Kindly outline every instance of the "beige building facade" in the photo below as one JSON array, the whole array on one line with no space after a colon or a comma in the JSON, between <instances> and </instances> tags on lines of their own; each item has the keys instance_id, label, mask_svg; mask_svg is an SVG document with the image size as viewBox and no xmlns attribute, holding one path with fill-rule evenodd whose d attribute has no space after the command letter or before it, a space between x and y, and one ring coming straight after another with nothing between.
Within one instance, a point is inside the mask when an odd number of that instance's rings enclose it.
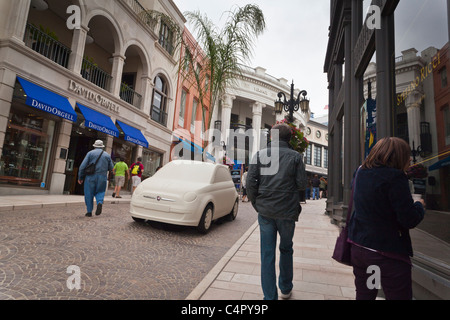
<instances>
[{"instance_id":1,"label":"beige building facade","mask_svg":"<svg viewBox=\"0 0 450 320\"><path fill-rule=\"evenodd\" d=\"M19 0L0 1L0 194L78 194L81 187L76 183L78 167L96 139L104 140L107 152L115 159L121 157L130 165L139 156L143 156L145 169L144 175L151 176L158 167L169 160L171 142L173 114L177 84L178 64L178 53L175 46L173 26L150 14L145 10L156 10L170 17L182 29L186 20L172 1L152 0L141 1L131 0Z\"/></svg>"}]
</instances>

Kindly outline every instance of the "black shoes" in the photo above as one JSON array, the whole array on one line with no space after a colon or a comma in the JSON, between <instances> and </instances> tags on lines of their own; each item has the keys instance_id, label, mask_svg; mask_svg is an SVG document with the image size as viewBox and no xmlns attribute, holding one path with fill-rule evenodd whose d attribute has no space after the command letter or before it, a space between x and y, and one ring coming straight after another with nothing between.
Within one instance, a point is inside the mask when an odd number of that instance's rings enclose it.
<instances>
[{"instance_id":1,"label":"black shoes","mask_svg":"<svg viewBox=\"0 0 450 320\"><path fill-rule=\"evenodd\" d=\"M92 213L90 212L89 212L84 215L87 217L92 217Z\"/></svg>"},{"instance_id":2,"label":"black shoes","mask_svg":"<svg viewBox=\"0 0 450 320\"><path fill-rule=\"evenodd\" d=\"M116 195L115 191L112 195L113 199Z\"/></svg>"},{"instance_id":3,"label":"black shoes","mask_svg":"<svg viewBox=\"0 0 450 320\"><path fill-rule=\"evenodd\" d=\"M96 215L97 216L101 214L102 212L102 204L97 204Z\"/></svg>"}]
</instances>

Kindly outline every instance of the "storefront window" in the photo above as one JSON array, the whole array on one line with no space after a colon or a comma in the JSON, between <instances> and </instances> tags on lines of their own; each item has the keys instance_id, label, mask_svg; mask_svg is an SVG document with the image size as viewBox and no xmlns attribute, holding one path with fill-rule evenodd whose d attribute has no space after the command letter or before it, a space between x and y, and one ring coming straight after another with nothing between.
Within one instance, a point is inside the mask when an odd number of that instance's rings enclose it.
<instances>
[{"instance_id":1,"label":"storefront window","mask_svg":"<svg viewBox=\"0 0 450 320\"><path fill-rule=\"evenodd\" d=\"M157 152L151 151L144 151L143 154L143 160L142 162L144 166L143 179L153 176L159 167L161 167L163 162L163 155Z\"/></svg>"},{"instance_id":2,"label":"storefront window","mask_svg":"<svg viewBox=\"0 0 450 320\"><path fill-rule=\"evenodd\" d=\"M0 162L0 184L7 184L31 187L36 187L45 188L47 185L47 180L48 166L50 162L50 154L55 128L55 121L47 119L34 113L27 107L14 106L11 110Z\"/></svg>"}]
</instances>

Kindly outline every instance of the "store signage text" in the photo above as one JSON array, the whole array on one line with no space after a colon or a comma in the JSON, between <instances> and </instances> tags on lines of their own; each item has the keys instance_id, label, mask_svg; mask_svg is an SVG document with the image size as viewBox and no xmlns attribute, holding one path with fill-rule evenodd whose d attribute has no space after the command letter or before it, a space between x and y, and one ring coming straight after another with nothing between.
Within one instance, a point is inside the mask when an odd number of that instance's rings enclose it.
<instances>
[{"instance_id":1,"label":"store signage text","mask_svg":"<svg viewBox=\"0 0 450 320\"><path fill-rule=\"evenodd\" d=\"M70 114L59 109L55 107L47 105L38 101L34 99L31 99L31 102L28 102L29 105L40 110L47 112L62 118L65 119L72 121L76 121L73 114Z\"/></svg>"},{"instance_id":2,"label":"store signage text","mask_svg":"<svg viewBox=\"0 0 450 320\"><path fill-rule=\"evenodd\" d=\"M114 137L118 137L118 132L111 130L103 126L98 125L90 121L89 120L86 124L86 127L105 133Z\"/></svg>"},{"instance_id":3,"label":"store signage text","mask_svg":"<svg viewBox=\"0 0 450 320\"><path fill-rule=\"evenodd\" d=\"M98 104L105 108L114 112L119 113L119 106L102 96L102 95L92 91L86 88L72 80L70 80L69 83L69 90L81 96L82 96L91 101L95 101Z\"/></svg>"}]
</instances>

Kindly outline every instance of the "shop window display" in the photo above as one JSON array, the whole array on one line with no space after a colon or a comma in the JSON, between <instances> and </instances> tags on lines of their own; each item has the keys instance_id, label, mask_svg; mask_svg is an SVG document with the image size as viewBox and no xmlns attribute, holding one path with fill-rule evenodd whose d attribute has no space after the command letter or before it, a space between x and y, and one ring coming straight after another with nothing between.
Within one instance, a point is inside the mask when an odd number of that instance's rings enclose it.
<instances>
[{"instance_id":1,"label":"shop window display","mask_svg":"<svg viewBox=\"0 0 450 320\"><path fill-rule=\"evenodd\" d=\"M6 184L33 187L45 188L50 154L55 128L55 122L30 112L26 107L22 109L18 107L11 110L0 162L0 184Z\"/></svg>"}]
</instances>

